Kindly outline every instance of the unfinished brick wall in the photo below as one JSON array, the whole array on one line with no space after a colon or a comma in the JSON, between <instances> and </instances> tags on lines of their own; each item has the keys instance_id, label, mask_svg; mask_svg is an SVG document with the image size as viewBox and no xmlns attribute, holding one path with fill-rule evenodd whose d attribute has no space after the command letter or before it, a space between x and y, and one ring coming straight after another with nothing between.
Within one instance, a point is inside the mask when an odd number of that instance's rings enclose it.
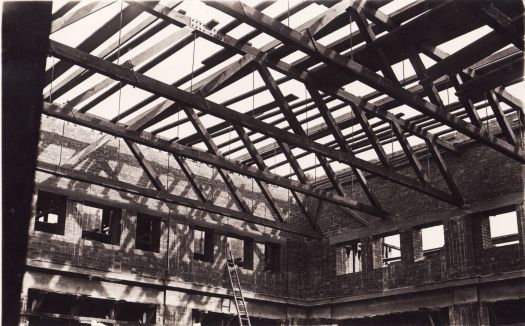
<instances>
[{"instance_id":1,"label":"unfinished brick wall","mask_svg":"<svg viewBox=\"0 0 525 326\"><path fill-rule=\"evenodd\" d=\"M523 169L521 165L486 147L472 143L465 143L461 154L448 153L444 155L448 166L466 200L467 206L462 209L458 209L429 197L391 183L383 182L379 177L369 177L369 183L386 210L392 213L385 222L360 213L372 221L373 226L369 229L350 217L345 215L340 208L325 202L321 204L318 221L321 228L328 237L357 234L358 236L346 238L363 241L363 272L336 276L336 254L337 246L326 241L318 242L313 240L309 248L314 251L313 257L319 257L311 262L315 267L309 268L311 283L305 290L308 294L318 298L333 297L371 293L410 286L417 286L477 275L485 275L525 269L525 260L519 257L519 244L502 247L491 247L487 213L467 214L470 207L483 206L490 202L497 202L507 197L517 198L509 209L513 209L523 196ZM385 234L380 230L397 231L401 235L401 261L392 263L385 267L380 266L381 253L374 244ZM443 249L430 257L422 258L422 241L420 228L441 222L444 226L445 244ZM410 174L409 167L400 167L402 174ZM436 170L432 169L433 163L429 162L432 177L436 178ZM394 229L389 225L398 225ZM349 185L346 190L352 191Z\"/></svg>"},{"instance_id":2,"label":"unfinished brick wall","mask_svg":"<svg viewBox=\"0 0 525 326\"><path fill-rule=\"evenodd\" d=\"M99 273L118 278L136 277L163 282L182 282L211 289L228 289L229 283L224 267L226 259L226 240L228 236L254 238L254 270L240 269L240 279L245 291L278 298L317 299L371 294L413 286L417 287L480 275L489 275L525 269L524 218L521 212L518 221L520 244L502 247L490 247L490 234L484 213L469 214L469 209L504 198L523 196L522 166L483 146L465 143L463 154L444 154L448 166L469 206L459 209L408 189L374 177L368 178L385 210L393 213L384 221L362 214L374 223L371 229L350 218L339 207L322 202L316 219L325 235L323 240L306 240L298 236L260 227L255 228L242 222L178 206L168 206L159 201L84 183L37 173L37 188L60 191L73 195L68 201L64 236L34 231L34 217L30 223L29 264L53 264L59 268L74 268L83 273ZM80 170L115 178L151 188L149 180L131 154L114 141L96 151L79 166ZM42 134L40 160L58 165L99 137L97 133L66 123L62 138L62 124L54 120L47 122ZM82 238L82 209L84 202L96 201L122 208L122 232L120 245L104 244ZM336 245L332 240L342 235L351 235L363 245L363 272L336 275ZM156 253L134 249L136 219L139 212L162 217L160 252ZM171 192L197 198L181 171L169 164L164 152L145 151L157 170L162 172ZM210 262L193 259L193 220L214 229L214 259ZM216 205L235 206L223 185L215 179L207 166L194 164L198 180L213 197ZM423 258L421 227L443 222L445 233L445 247L431 256ZM382 267L380 238L385 235L386 230L399 232L401 237L401 261ZM267 241L281 244L280 271L274 274L263 270L260 246ZM287 192L276 189L274 195L280 199L279 204L288 213L288 223L307 229L311 228L298 209L288 204ZM248 202L252 199L257 203L256 214L270 218L262 194L251 191L251 184L236 176L235 180ZM183 324L191 317L191 309L182 305L186 299L181 299L181 305L168 306L165 318ZM429 160L431 178L439 187L445 187L442 180L437 181L435 165ZM399 166L399 172L410 175L409 166ZM365 200L363 193L353 189L360 200ZM224 312L217 301L217 312Z\"/></svg>"}]
</instances>

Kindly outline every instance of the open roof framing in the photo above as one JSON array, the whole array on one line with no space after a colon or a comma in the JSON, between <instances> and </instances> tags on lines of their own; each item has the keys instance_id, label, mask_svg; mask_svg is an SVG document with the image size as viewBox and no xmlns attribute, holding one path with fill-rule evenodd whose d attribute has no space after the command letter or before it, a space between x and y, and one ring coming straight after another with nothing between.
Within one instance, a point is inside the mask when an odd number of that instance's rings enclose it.
<instances>
[{"instance_id":1,"label":"open roof framing","mask_svg":"<svg viewBox=\"0 0 525 326\"><path fill-rule=\"evenodd\" d=\"M123 1L65 3L56 6L53 19L44 97L44 114L103 132L100 139L72 156L57 170L40 162L39 171L88 181L75 167L92 152L107 143L109 135L123 139L157 191L101 177L91 182L109 187L262 225L311 237L319 235L314 212L306 202L309 197L338 204L352 217L366 225L368 221L357 212L388 218L367 179L376 176L456 206L464 205L463 197L442 157L443 152L459 152L448 135L453 132L461 133L521 163L525 163L522 140L515 132L516 125L525 123L522 99L516 90L523 86L523 3L519 1L357 1L303 1L297 0L265 1L160 1L147 2ZM155 169L142 152L138 144L171 153L189 181L198 199L186 198L169 193ZM236 209L214 205L194 177L187 159L208 164L216 168L236 204ZM254 214L229 176L233 172L253 179L271 208L274 219L265 219ZM288 224L268 185L288 189L313 230L304 232ZM423 157L432 157L441 173L444 188L429 179L421 161ZM356 179L365 196L365 201L355 199L342 186L349 178ZM400 159L408 162L413 171L409 177L395 170ZM494 118L500 132L490 133L485 123ZM121 93L132 94L134 88L138 93L123 101ZM394 143L403 156L394 157Z\"/></svg>"}]
</instances>

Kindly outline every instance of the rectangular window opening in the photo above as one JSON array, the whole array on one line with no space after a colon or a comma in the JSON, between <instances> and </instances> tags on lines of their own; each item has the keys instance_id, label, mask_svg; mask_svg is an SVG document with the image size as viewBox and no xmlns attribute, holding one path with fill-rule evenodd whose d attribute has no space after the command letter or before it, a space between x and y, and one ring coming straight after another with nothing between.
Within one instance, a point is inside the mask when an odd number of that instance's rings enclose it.
<instances>
[{"instance_id":1,"label":"rectangular window opening","mask_svg":"<svg viewBox=\"0 0 525 326\"><path fill-rule=\"evenodd\" d=\"M360 242L354 242L352 243L346 244L336 247L336 275L340 275L354 273L362 271L362 247Z\"/></svg>"},{"instance_id":2,"label":"rectangular window opening","mask_svg":"<svg viewBox=\"0 0 525 326\"><path fill-rule=\"evenodd\" d=\"M82 210L83 215L82 222L82 238L101 242L116 245L120 244L121 222L121 209L91 203L83 205Z\"/></svg>"},{"instance_id":3,"label":"rectangular window opening","mask_svg":"<svg viewBox=\"0 0 525 326\"><path fill-rule=\"evenodd\" d=\"M497 247L511 245L519 243L518 236L517 211L512 211L500 214L496 214L489 216L490 231L490 235L491 241L493 247Z\"/></svg>"},{"instance_id":4,"label":"rectangular window opening","mask_svg":"<svg viewBox=\"0 0 525 326\"><path fill-rule=\"evenodd\" d=\"M228 250L230 251L233 259L236 264L240 267L246 269L253 269L253 255L254 247L253 240L248 238L244 239L239 238L235 237L227 237ZM229 252L228 254L228 259L230 259Z\"/></svg>"},{"instance_id":5,"label":"rectangular window opening","mask_svg":"<svg viewBox=\"0 0 525 326\"><path fill-rule=\"evenodd\" d=\"M272 273L276 273L279 272L280 268L280 245L272 243L266 243L264 246L264 271L268 271Z\"/></svg>"},{"instance_id":6,"label":"rectangular window opening","mask_svg":"<svg viewBox=\"0 0 525 326\"><path fill-rule=\"evenodd\" d=\"M137 214L136 232L135 245L135 249L154 252L160 252L160 239L161 223L161 219L158 217L142 214Z\"/></svg>"},{"instance_id":7,"label":"rectangular window opening","mask_svg":"<svg viewBox=\"0 0 525 326\"><path fill-rule=\"evenodd\" d=\"M35 230L50 233L63 235L64 233L67 202L67 198L68 197L43 191L38 191L37 199L35 223Z\"/></svg>"},{"instance_id":8,"label":"rectangular window opening","mask_svg":"<svg viewBox=\"0 0 525 326\"><path fill-rule=\"evenodd\" d=\"M213 240L214 236L212 230L202 229L194 229L193 232L194 237L193 238L193 246L194 252L193 259L197 260L209 262L213 262L214 256L214 242Z\"/></svg>"},{"instance_id":9,"label":"rectangular window opening","mask_svg":"<svg viewBox=\"0 0 525 326\"><path fill-rule=\"evenodd\" d=\"M396 262L401 260L401 254L400 235L398 234L383 237L381 242L382 246L382 256L383 266L386 266L391 263Z\"/></svg>"},{"instance_id":10,"label":"rectangular window opening","mask_svg":"<svg viewBox=\"0 0 525 326\"><path fill-rule=\"evenodd\" d=\"M421 230L421 241L422 257L431 257L437 255L441 250L444 246L445 242L444 237L444 232L443 225L442 224L423 228ZM417 249L415 245L414 251L417 257Z\"/></svg>"}]
</instances>

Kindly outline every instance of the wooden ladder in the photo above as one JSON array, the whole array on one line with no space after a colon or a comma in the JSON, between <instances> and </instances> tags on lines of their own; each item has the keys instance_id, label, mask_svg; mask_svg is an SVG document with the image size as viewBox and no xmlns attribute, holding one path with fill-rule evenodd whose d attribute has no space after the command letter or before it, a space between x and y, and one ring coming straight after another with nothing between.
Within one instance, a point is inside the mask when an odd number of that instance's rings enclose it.
<instances>
[{"instance_id":1,"label":"wooden ladder","mask_svg":"<svg viewBox=\"0 0 525 326\"><path fill-rule=\"evenodd\" d=\"M230 283L237 312L240 326L251 326L251 324L248 313L246 305L242 292L237 270L237 266L233 258L231 250L228 247L227 267Z\"/></svg>"}]
</instances>

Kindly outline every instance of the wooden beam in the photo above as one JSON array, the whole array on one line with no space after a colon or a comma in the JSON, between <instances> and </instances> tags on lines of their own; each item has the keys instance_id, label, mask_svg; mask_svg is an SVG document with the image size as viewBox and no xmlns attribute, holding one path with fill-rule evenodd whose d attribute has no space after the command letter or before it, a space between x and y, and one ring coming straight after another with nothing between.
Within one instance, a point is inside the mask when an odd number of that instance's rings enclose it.
<instances>
[{"instance_id":1,"label":"wooden beam","mask_svg":"<svg viewBox=\"0 0 525 326\"><path fill-rule=\"evenodd\" d=\"M51 29L50 33L52 34L96 12L114 3L116 1L103 1L99 2L89 2L77 9L69 11L68 13L52 22Z\"/></svg>"},{"instance_id":2,"label":"wooden beam","mask_svg":"<svg viewBox=\"0 0 525 326\"><path fill-rule=\"evenodd\" d=\"M387 179L446 201L451 198L438 189L427 187L422 187L419 183L412 179L391 171L386 171L374 164L361 159L348 157L342 153L326 147L303 137L283 131L276 127L262 122L238 112L204 99L196 94L191 94L151 78L123 68L86 53L56 42L50 41L50 50L52 54L64 60L68 60L80 65L121 81L174 101L178 101L189 106L193 106L203 112L209 113L217 117L259 132L283 142L287 142L305 150L334 159L343 163L383 177Z\"/></svg>"},{"instance_id":3,"label":"wooden beam","mask_svg":"<svg viewBox=\"0 0 525 326\"><path fill-rule=\"evenodd\" d=\"M97 139L97 140L76 153L69 158L62 166L67 167L72 167L77 165L85 159L92 153L109 142L112 138L106 134Z\"/></svg>"},{"instance_id":4,"label":"wooden beam","mask_svg":"<svg viewBox=\"0 0 525 326\"><path fill-rule=\"evenodd\" d=\"M350 10L350 11L355 20L358 27L364 37L367 44L370 44L376 40L376 36L371 26L368 22L366 18L361 11L353 7ZM381 63L381 70L386 78L392 81L392 82L399 83L399 82L389 62L387 55L381 47L374 47L377 55Z\"/></svg>"},{"instance_id":5,"label":"wooden beam","mask_svg":"<svg viewBox=\"0 0 525 326\"><path fill-rule=\"evenodd\" d=\"M482 5L478 7L481 15L486 18L485 21L487 21L488 25L507 39L511 42L518 48L522 51L524 50L523 25L523 18L520 24L512 25L513 20L495 6L494 7L494 3L488 3Z\"/></svg>"},{"instance_id":6,"label":"wooden beam","mask_svg":"<svg viewBox=\"0 0 525 326\"><path fill-rule=\"evenodd\" d=\"M252 63L252 58L249 56L245 56L236 62L227 66L224 70L220 70L216 73L212 74L194 85L193 86L193 91L199 91L204 98L210 95L219 89L221 85L222 85L233 77L240 71L244 68L249 67Z\"/></svg>"},{"instance_id":7,"label":"wooden beam","mask_svg":"<svg viewBox=\"0 0 525 326\"><path fill-rule=\"evenodd\" d=\"M298 49L321 60L329 65L355 76L360 81L397 99L402 103L408 105L421 112L430 116L456 130L482 142L494 149L520 162L525 163L525 156L522 149L511 145L483 132L477 127L458 118L446 112L435 105L424 100L396 85L389 80L379 75L356 62L347 58L317 42L313 42L310 38L306 37L256 10L240 2L207 2L205 2L209 5L246 22L283 41L296 45ZM493 49L498 46L491 42L488 46ZM448 71L445 70L436 75L440 76ZM435 70L431 75L429 70L429 74L435 79ZM498 43L499 34L493 42ZM507 42L502 42L503 47ZM486 41L487 36L482 39Z\"/></svg>"},{"instance_id":8,"label":"wooden beam","mask_svg":"<svg viewBox=\"0 0 525 326\"><path fill-rule=\"evenodd\" d=\"M424 173L420 162L410 144L406 138L400 126L394 123L391 127L407 158L417 176L421 182L428 182L428 176Z\"/></svg>"},{"instance_id":9,"label":"wooden beam","mask_svg":"<svg viewBox=\"0 0 525 326\"><path fill-rule=\"evenodd\" d=\"M277 141L277 143L279 147L282 151L285 156L286 159L290 165L299 181L303 184L308 184L309 182L307 177L292 152L290 146L286 143Z\"/></svg>"},{"instance_id":10,"label":"wooden beam","mask_svg":"<svg viewBox=\"0 0 525 326\"><path fill-rule=\"evenodd\" d=\"M202 138L210 153L221 156L219 148L216 145L213 139L209 134L197 115L193 109L187 106L183 106L183 109L192 124ZM216 167L219 174L220 175L235 201L241 210L245 212L249 212L250 210L245 202L243 198L233 181L227 173L220 168Z\"/></svg>"},{"instance_id":11,"label":"wooden beam","mask_svg":"<svg viewBox=\"0 0 525 326\"><path fill-rule=\"evenodd\" d=\"M478 114L473 101L471 99L463 97L458 97L459 100L464 107L471 122L478 127L482 128L481 120ZM452 83L453 87L458 91L461 87L462 79L459 74L449 74L449 78Z\"/></svg>"},{"instance_id":12,"label":"wooden beam","mask_svg":"<svg viewBox=\"0 0 525 326\"><path fill-rule=\"evenodd\" d=\"M157 149L165 151L200 162L225 169L250 177L258 179L277 186L296 191L340 205L346 206L360 210L362 209L366 210L371 209L373 215L381 213L374 208L359 203L355 201L322 191L318 191L309 186L265 171L261 171L254 167L249 167L240 163L230 161L222 157L176 143L170 143L158 137L154 137L149 133L142 131L132 131L121 125L117 125L105 119L88 114L77 113L73 111L65 110L57 106L45 102L43 110L44 114L68 121L96 130L103 132Z\"/></svg>"},{"instance_id":13,"label":"wooden beam","mask_svg":"<svg viewBox=\"0 0 525 326\"><path fill-rule=\"evenodd\" d=\"M273 78L268 68L263 64L259 64L258 69L261 76L275 100L278 102L282 112L295 134L306 139L307 135L298 120L296 116L289 106L284 97L277 84ZM340 196L345 196L345 190L339 182L335 173L323 155L316 155L328 178L332 183L335 189Z\"/></svg>"},{"instance_id":14,"label":"wooden beam","mask_svg":"<svg viewBox=\"0 0 525 326\"><path fill-rule=\"evenodd\" d=\"M492 91L487 91L485 95L490 106L502 131L503 134L508 142L514 145L518 144L517 143L516 137L512 129L511 125L505 116L499 104L496 94Z\"/></svg>"},{"instance_id":15,"label":"wooden beam","mask_svg":"<svg viewBox=\"0 0 525 326\"><path fill-rule=\"evenodd\" d=\"M192 28L184 28L173 33L141 52L132 58L121 64L123 66L131 64L131 68L140 65L154 56L159 54L160 51L171 53L172 47L186 38L191 35ZM72 99L68 101L67 105L73 107L86 100L98 93L102 90L106 88L114 82L111 78L107 78L97 83L87 90L81 93ZM153 67L149 64L145 67L142 67L136 71L143 73ZM116 87L112 87L109 91L103 92L107 96L102 97L105 99L117 89ZM85 112L88 110L82 107L81 112ZM85 107L89 108L93 107L93 105L86 105ZM168 50L164 49L168 48Z\"/></svg>"},{"instance_id":16,"label":"wooden beam","mask_svg":"<svg viewBox=\"0 0 525 326\"><path fill-rule=\"evenodd\" d=\"M441 154L437 148L436 144L428 140L427 146L435 161L448 187L451 192L456 198L462 204L464 201L460 191L450 173L446 165L445 161L442 157Z\"/></svg>"},{"instance_id":17,"label":"wooden beam","mask_svg":"<svg viewBox=\"0 0 525 326\"><path fill-rule=\"evenodd\" d=\"M435 80L440 77L447 74L455 73L479 61L508 44L507 40L499 35L499 33L493 31L473 42L432 66L427 71L428 76L423 82Z\"/></svg>"},{"instance_id":18,"label":"wooden beam","mask_svg":"<svg viewBox=\"0 0 525 326\"><path fill-rule=\"evenodd\" d=\"M341 149L345 151L350 155L354 156L353 152L351 148L346 141L340 129L332 115L331 115L322 98L317 90L307 85L307 88L312 98L316 104L328 128L332 130L333 136L338 143ZM373 193L369 187L365 178L362 172L354 167L352 167L353 172L356 176L358 181L371 204L377 207L381 207L377 198Z\"/></svg>"},{"instance_id":19,"label":"wooden beam","mask_svg":"<svg viewBox=\"0 0 525 326\"><path fill-rule=\"evenodd\" d=\"M319 233L319 234L323 234L318 224L315 220L315 215L311 213L305 203L306 201L306 195L304 199L301 199L298 194L294 191L291 191L292 195L294 198L299 208L303 213L306 217L308 222L313 229L315 231Z\"/></svg>"},{"instance_id":20,"label":"wooden beam","mask_svg":"<svg viewBox=\"0 0 525 326\"><path fill-rule=\"evenodd\" d=\"M186 161L183 157L173 154L173 156L176 160L180 167L182 171L185 175L187 179L190 183L194 191L197 195L203 202L207 202L208 200L207 196L205 195L205 191L203 187L199 184L196 181L196 176L191 170Z\"/></svg>"},{"instance_id":21,"label":"wooden beam","mask_svg":"<svg viewBox=\"0 0 525 326\"><path fill-rule=\"evenodd\" d=\"M136 8L129 6L114 16L102 26L89 36L76 47L82 51L90 52L94 50L104 41L108 39L112 35L118 31L122 22L122 28L139 15L142 12ZM67 62L58 62L46 71L46 85L50 84L52 79L57 79L73 66Z\"/></svg>"},{"instance_id":22,"label":"wooden beam","mask_svg":"<svg viewBox=\"0 0 525 326\"><path fill-rule=\"evenodd\" d=\"M306 177L302 169L296 160L290 149L287 144L280 144L285 154L288 159L290 165L298 177L299 181L304 184L308 184L309 182ZM320 233L320 229L319 225L315 222L315 218L307 208L306 205L303 201L295 191L291 190L292 195L295 199L297 203L299 208L303 213L307 220L314 230ZM251 153L256 164L260 169L266 171L267 167L264 161L248 136L245 133L245 145L250 153ZM241 126L236 129L240 129L244 132ZM306 197L305 195L304 201L306 201ZM241 138L243 138L240 133Z\"/></svg>"},{"instance_id":23,"label":"wooden beam","mask_svg":"<svg viewBox=\"0 0 525 326\"><path fill-rule=\"evenodd\" d=\"M496 67L481 75L474 77L461 85L457 92L457 97L462 97L471 98L475 96L498 87L510 85L514 84L524 79L524 57L519 57L511 60L504 65Z\"/></svg>"},{"instance_id":24,"label":"wooden beam","mask_svg":"<svg viewBox=\"0 0 525 326\"><path fill-rule=\"evenodd\" d=\"M139 68L135 70L132 68L127 68L136 72L144 74L151 69L190 43L193 39L190 28L185 29L183 28L169 37L167 44L172 44L172 45L151 59ZM83 105L79 110L81 112L86 112L109 97L125 85L119 83L105 91L89 102ZM145 51L138 55L138 57L150 55L158 50L156 46L149 49L150 51Z\"/></svg>"},{"instance_id":25,"label":"wooden beam","mask_svg":"<svg viewBox=\"0 0 525 326\"><path fill-rule=\"evenodd\" d=\"M253 60L260 63L263 61L269 66L286 75L289 75L303 83L308 81L312 83L315 87L333 95L337 91L337 97L342 100L353 103L355 105L363 105L364 110L370 110L370 105L361 98L342 91L339 87L333 86L328 87L315 82L315 77L304 71L299 71L291 66L281 61L274 64L272 60L268 61L265 59L268 54L232 38L213 31L209 30L199 34L209 38L211 35L215 36L211 38L214 42L234 48L237 50L251 55ZM150 11L154 11L157 16L173 23L179 26L190 24L191 19L178 13L174 13L161 6L157 5L155 10L150 7L144 7ZM375 110L373 114L388 121L396 120L401 127L424 139L428 138L435 139L430 133L422 133L417 129L407 124L402 120L397 118L392 114L379 110ZM436 139L438 144L450 150L455 151L454 147L447 142L440 139ZM342 2L340 7L333 6L331 15L346 8L346 4ZM280 44L277 39L272 46ZM306 29L309 23L305 23L303 27ZM324 17L330 19L330 14ZM268 43L269 49L273 48ZM322 27L321 23L318 27Z\"/></svg>"},{"instance_id":26,"label":"wooden beam","mask_svg":"<svg viewBox=\"0 0 525 326\"><path fill-rule=\"evenodd\" d=\"M426 93L426 94L431 102L438 106L443 106L443 103L440 97L436 87L433 81L428 81L423 82L427 76L426 69L419 55L416 51L414 47L411 48L411 53L409 58L410 62L414 69L418 78Z\"/></svg>"},{"instance_id":27,"label":"wooden beam","mask_svg":"<svg viewBox=\"0 0 525 326\"><path fill-rule=\"evenodd\" d=\"M135 45L155 34L168 25L168 23L161 23L154 26L149 29L129 42L128 41L155 22L158 19L155 17L149 17L129 31L120 36L120 40L117 40L99 52L98 56L112 62L113 59L118 57L118 52L113 52L120 46L120 48L123 53L127 51ZM51 101L51 97L58 98L94 74L94 73L82 68L78 68L71 73L59 82L53 80L53 87L49 89L49 91L45 93L44 98L45 101Z\"/></svg>"},{"instance_id":28,"label":"wooden beam","mask_svg":"<svg viewBox=\"0 0 525 326\"><path fill-rule=\"evenodd\" d=\"M156 189L160 191L167 191L163 184L158 174L155 170L151 163L147 160L137 144L130 141L126 139L125 141L129 148L132 153L148 177Z\"/></svg>"},{"instance_id":29,"label":"wooden beam","mask_svg":"<svg viewBox=\"0 0 525 326\"><path fill-rule=\"evenodd\" d=\"M270 60L263 60L266 54L252 47L245 44L241 44L235 39L216 33L216 39L220 39L223 44L228 46L237 48L240 51L244 51L252 56L254 60L260 63L264 61L266 65L286 75L288 75L304 83L310 83L315 87L325 92L334 96L343 101L362 106L367 112L372 112L377 116L388 121L396 121L403 128L419 137L432 139L436 138L430 133L423 133L409 124L406 124L402 119L398 119L395 115L379 110L362 98L353 95L342 90L338 87L325 82L321 83L316 82L316 77L305 71L300 71L292 66L281 61L277 62ZM453 145L441 139L436 139L437 144L455 152L456 150ZM184 20L179 19L181 24ZM280 43L276 41L278 45Z\"/></svg>"},{"instance_id":30,"label":"wooden beam","mask_svg":"<svg viewBox=\"0 0 525 326\"><path fill-rule=\"evenodd\" d=\"M246 147L248 151L252 156L255 162L257 167L261 170L267 170L266 164L260 155L244 129L244 128L236 126L235 129L243 143ZM261 190L271 208L281 222L285 221L283 216L268 188L267 185L259 180L257 180L259 187Z\"/></svg>"},{"instance_id":31,"label":"wooden beam","mask_svg":"<svg viewBox=\"0 0 525 326\"><path fill-rule=\"evenodd\" d=\"M73 180L133 194L154 199L170 204L176 204L204 211L222 216L226 216L243 221L269 227L275 229L308 237L317 237L318 235L303 228L288 224L279 223L274 221L209 203L203 203L202 201L172 194L165 191L160 191L142 187L136 185L105 177L85 173L81 171L65 168L61 168L57 170L55 165L38 161L37 166L37 171Z\"/></svg>"}]
</instances>

